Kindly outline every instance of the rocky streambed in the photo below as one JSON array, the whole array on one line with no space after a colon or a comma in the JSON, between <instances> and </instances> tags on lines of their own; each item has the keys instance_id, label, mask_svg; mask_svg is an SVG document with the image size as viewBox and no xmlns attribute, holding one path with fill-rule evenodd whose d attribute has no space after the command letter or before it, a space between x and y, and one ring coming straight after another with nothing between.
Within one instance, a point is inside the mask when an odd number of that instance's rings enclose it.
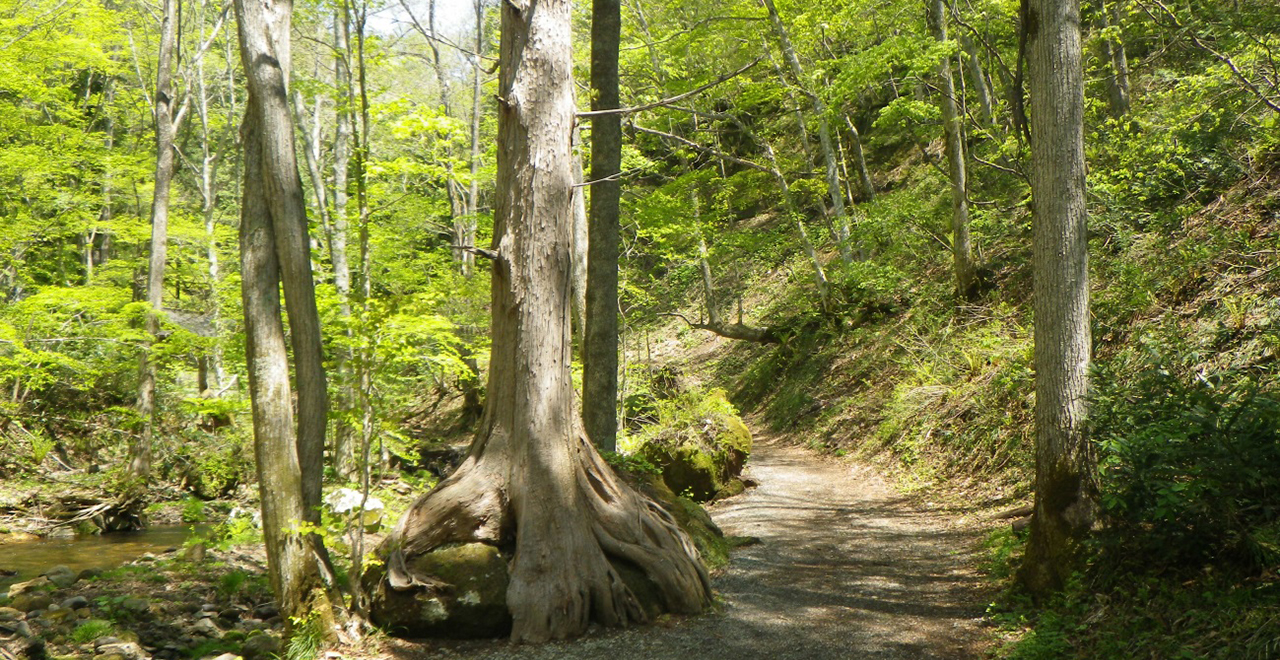
<instances>
[{"instance_id":1,"label":"rocky streambed","mask_svg":"<svg viewBox=\"0 0 1280 660\"><path fill-rule=\"evenodd\" d=\"M92 658L96 660L165 660L181 658L228 659L241 656L248 660L265 659L280 651L279 632L282 622L269 594L260 557L238 551L216 552L197 542L180 551L147 553L122 566L106 571L95 568L77 570L65 565L53 566L28 579L0 588L0 658Z\"/></svg>"}]
</instances>

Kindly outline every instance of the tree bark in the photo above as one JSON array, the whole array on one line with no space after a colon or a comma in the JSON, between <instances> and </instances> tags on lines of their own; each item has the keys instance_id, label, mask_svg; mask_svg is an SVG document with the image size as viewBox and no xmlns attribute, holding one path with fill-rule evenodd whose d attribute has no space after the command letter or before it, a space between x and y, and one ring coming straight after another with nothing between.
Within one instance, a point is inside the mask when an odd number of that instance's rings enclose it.
<instances>
[{"instance_id":1,"label":"tree bark","mask_svg":"<svg viewBox=\"0 0 1280 660\"><path fill-rule=\"evenodd\" d=\"M851 152L858 175L862 196L862 201L866 202L875 201L875 188L866 161L860 132L847 114L844 120L851 136Z\"/></svg>"},{"instance_id":2,"label":"tree bark","mask_svg":"<svg viewBox=\"0 0 1280 660\"><path fill-rule=\"evenodd\" d=\"M621 115L614 113L592 117L590 178L592 182L589 208L586 302L586 324L583 348L583 419L588 435L600 450L615 451L617 434L618 304L619 211L621 184L617 179L621 162ZM592 111L619 108L618 51L621 25L619 0L593 0L591 73L593 94Z\"/></svg>"},{"instance_id":3,"label":"tree bark","mask_svg":"<svg viewBox=\"0 0 1280 660\"><path fill-rule=\"evenodd\" d=\"M1086 435L1088 373L1091 349L1085 191L1086 172L1083 142L1084 91L1081 46L1079 0L1031 0L1032 31L1028 34L1031 116L1036 122L1032 143L1034 333L1036 458L1035 507L1025 561L1020 572L1021 582L1038 597L1060 588L1071 573L1083 539L1091 529L1097 508L1096 459Z\"/></svg>"},{"instance_id":4,"label":"tree bark","mask_svg":"<svg viewBox=\"0 0 1280 660\"><path fill-rule=\"evenodd\" d=\"M572 156L570 138L575 118L571 77L570 0L513 0L502 5L498 171L492 291L492 346L488 403L479 432L467 458L455 472L411 507L383 545L389 588L406 589L435 583L433 576L411 573L408 560L449 542L482 542L514 548L506 603L513 617L512 640L519 642L565 638L583 633L591 620L610 626L645 620L644 611L609 561L626 561L645 572L662 593L667 610L694 613L709 603L709 580L690 541L661 508L620 483L587 439L575 410L571 375L570 306Z\"/></svg>"},{"instance_id":5,"label":"tree bark","mask_svg":"<svg viewBox=\"0 0 1280 660\"><path fill-rule=\"evenodd\" d=\"M976 294L972 257L967 199L967 177L964 140L953 80L951 57L943 57L937 66L946 155L952 195L952 242L951 247L957 298L971 301ZM942 0L930 0L928 20L933 37L940 42L947 42L946 14Z\"/></svg>"},{"instance_id":6,"label":"tree bark","mask_svg":"<svg viewBox=\"0 0 1280 660\"><path fill-rule=\"evenodd\" d=\"M254 423L255 449L270 579L282 614L287 622L312 614L317 599L326 597L324 546L318 536L294 531L299 521L318 525L327 409L318 313L315 302L304 199L296 157L288 94L291 4L287 1L235 0L240 46L249 94L242 131L245 158L241 226L242 297L246 327L246 350ZM297 418L295 422L279 293L279 284L283 283L297 383Z\"/></svg>"},{"instance_id":7,"label":"tree bark","mask_svg":"<svg viewBox=\"0 0 1280 660\"><path fill-rule=\"evenodd\" d=\"M160 329L160 314L163 307L164 277L167 254L168 223L171 184L175 168L175 136L173 78L174 61L178 44L178 19L181 0L164 0L162 12L156 86L153 109L156 132L156 159L151 217L151 229L147 284L147 301L149 308L144 327L151 338L140 358L140 375L137 402L143 428L130 449L129 475L143 486L149 478L151 466L151 448L156 420L156 366L149 355Z\"/></svg>"}]
</instances>

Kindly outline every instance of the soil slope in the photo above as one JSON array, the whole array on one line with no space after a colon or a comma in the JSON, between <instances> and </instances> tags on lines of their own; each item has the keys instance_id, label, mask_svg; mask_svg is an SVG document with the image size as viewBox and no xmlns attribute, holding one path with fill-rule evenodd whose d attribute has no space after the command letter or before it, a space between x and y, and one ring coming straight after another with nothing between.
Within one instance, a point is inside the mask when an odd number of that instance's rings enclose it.
<instances>
[{"instance_id":1,"label":"soil slope","mask_svg":"<svg viewBox=\"0 0 1280 660\"><path fill-rule=\"evenodd\" d=\"M845 461L826 458L775 437L758 437L749 470L760 486L711 507L712 516L728 535L757 537L760 542L735 551L730 566L713 579L722 609L707 616L659 621L658 626L595 632L580 641L516 647L501 643L390 642L388 650L394 658L705 660L778 660L972 658L982 655L982 618L987 596L972 563L979 530L895 493L874 470Z\"/></svg>"}]
</instances>

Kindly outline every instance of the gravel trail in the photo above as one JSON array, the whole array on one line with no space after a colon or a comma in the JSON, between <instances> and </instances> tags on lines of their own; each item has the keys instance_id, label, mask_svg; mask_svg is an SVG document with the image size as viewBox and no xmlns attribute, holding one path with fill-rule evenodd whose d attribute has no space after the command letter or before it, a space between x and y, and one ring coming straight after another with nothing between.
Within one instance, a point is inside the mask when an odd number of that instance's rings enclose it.
<instances>
[{"instance_id":1,"label":"gravel trail","mask_svg":"<svg viewBox=\"0 0 1280 660\"><path fill-rule=\"evenodd\" d=\"M778 660L974 658L982 656L984 597L982 579L972 568L977 529L956 523L950 515L928 510L893 491L874 470L854 463L827 458L772 437L757 437L748 472L760 486L710 507L711 514L727 535L757 537L761 542L734 551L730 565L712 580L722 608L705 616L667 619L656 625L615 631L598 630L577 641L515 647L501 642L392 642L389 649L397 659L451 658L553 660Z\"/></svg>"}]
</instances>

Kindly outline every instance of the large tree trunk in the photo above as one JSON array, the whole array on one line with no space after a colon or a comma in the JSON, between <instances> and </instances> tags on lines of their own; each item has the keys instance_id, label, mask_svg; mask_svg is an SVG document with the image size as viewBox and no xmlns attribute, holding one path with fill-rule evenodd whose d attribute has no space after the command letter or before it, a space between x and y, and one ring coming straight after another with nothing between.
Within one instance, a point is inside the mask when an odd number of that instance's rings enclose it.
<instances>
[{"instance_id":1,"label":"large tree trunk","mask_svg":"<svg viewBox=\"0 0 1280 660\"><path fill-rule=\"evenodd\" d=\"M972 299L976 293L970 238L967 198L967 177L964 140L954 87L951 58L947 55L937 65L946 154L952 195L952 256L957 298ZM930 27L935 39L940 42L947 42L946 16L942 0L930 0L928 16Z\"/></svg>"},{"instance_id":2,"label":"large tree trunk","mask_svg":"<svg viewBox=\"0 0 1280 660\"><path fill-rule=\"evenodd\" d=\"M492 289L492 345L488 400L481 428L466 460L453 474L413 505L383 545L390 588L407 589L436 582L432 576L410 572L411 559L446 543L481 542L514 549L507 598L514 641L537 641L581 635L592 619L606 626L644 620L643 610L610 561L625 561L643 571L661 591L667 610L697 612L709 603L709 580L690 541L661 508L621 483L586 438L575 411L571 374L570 305L572 156L570 142L574 119L570 58L570 0L513 0L502 5L498 174Z\"/></svg>"},{"instance_id":3,"label":"large tree trunk","mask_svg":"<svg viewBox=\"0 0 1280 660\"><path fill-rule=\"evenodd\" d=\"M1020 578L1033 594L1041 596L1061 587L1073 569L1081 541L1092 527L1097 506L1095 457L1086 435L1088 372L1091 354L1085 191L1086 171L1083 144L1084 89L1081 53L1079 0L1030 0L1036 28L1029 36L1031 117L1037 122L1032 134L1034 328L1036 460L1035 501L1030 537Z\"/></svg>"},{"instance_id":4,"label":"large tree trunk","mask_svg":"<svg viewBox=\"0 0 1280 660\"><path fill-rule=\"evenodd\" d=\"M617 179L621 163L621 115L614 113L593 116L591 135L591 189L588 228L586 307L586 324L583 347L583 419L588 435L600 450L615 451L617 431L618 307L619 211L621 184ZM621 25L619 0L592 0L592 111L619 108L618 51Z\"/></svg>"},{"instance_id":5,"label":"large tree trunk","mask_svg":"<svg viewBox=\"0 0 1280 660\"><path fill-rule=\"evenodd\" d=\"M254 422L255 450L270 580L285 621L310 615L317 599L326 597L324 546L317 536L293 531L299 521L318 525L327 409L318 313L315 301L304 198L297 164L287 88L290 54L291 4L287 1L236 0L241 54L250 93L242 130L245 160L241 224L242 297L246 327L246 351ZM279 284L283 281L297 381L297 420L295 425L284 331L280 313Z\"/></svg>"},{"instance_id":6,"label":"large tree trunk","mask_svg":"<svg viewBox=\"0 0 1280 660\"><path fill-rule=\"evenodd\" d=\"M150 474L152 445L156 414L156 366L150 356L150 349L160 331L160 314L163 307L164 277L167 254L168 222L171 184L176 162L174 151L175 135L173 81L174 60L178 44L178 19L181 0L164 0L153 112L156 129L156 163L154 173L154 188L151 212L151 231L147 286L147 300L149 308L144 327L151 338L140 358L140 372L137 402L143 428L130 449L129 471L131 478L145 484Z\"/></svg>"}]
</instances>

